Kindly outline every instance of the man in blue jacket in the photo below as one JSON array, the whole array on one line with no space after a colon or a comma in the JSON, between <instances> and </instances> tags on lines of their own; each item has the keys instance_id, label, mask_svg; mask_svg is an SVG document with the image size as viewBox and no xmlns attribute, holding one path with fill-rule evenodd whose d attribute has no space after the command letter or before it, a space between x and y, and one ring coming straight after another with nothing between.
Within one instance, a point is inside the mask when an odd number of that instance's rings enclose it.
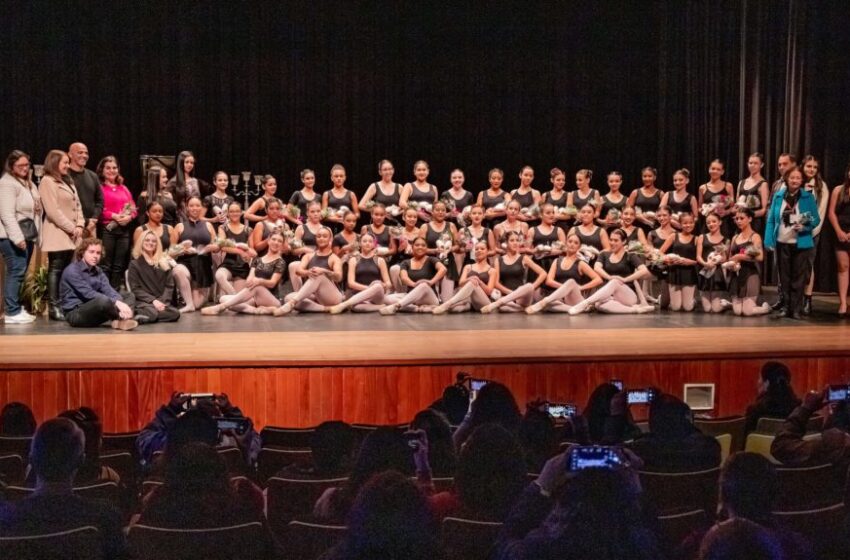
<instances>
[{"instance_id":1,"label":"man in blue jacket","mask_svg":"<svg viewBox=\"0 0 850 560\"><path fill-rule=\"evenodd\" d=\"M780 287L785 307L779 311L779 315L787 318L800 319L803 299L803 290L808 282L814 250L813 231L820 221L817 205L814 195L802 188L804 180L802 170L797 167L793 167L786 172L784 179L785 186L774 193L768 213L764 244L767 249L775 250L779 273Z\"/></svg>"}]
</instances>

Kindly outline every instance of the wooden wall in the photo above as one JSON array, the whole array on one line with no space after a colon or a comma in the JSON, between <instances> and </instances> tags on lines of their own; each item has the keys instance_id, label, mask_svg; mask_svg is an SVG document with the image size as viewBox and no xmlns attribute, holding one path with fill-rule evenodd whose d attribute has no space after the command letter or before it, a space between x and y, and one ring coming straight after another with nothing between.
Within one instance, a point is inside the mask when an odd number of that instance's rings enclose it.
<instances>
[{"instance_id":1,"label":"wooden wall","mask_svg":"<svg viewBox=\"0 0 850 560\"><path fill-rule=\"evenodd\" d=\"M585 363L497 363L478 366L459 365L287 368L219 368L46 370L0 370L0 404L16 400L30 404L40 422L70 407L90 405L101 414L106 432L139 430L173 391L202 392L225 392L259 425L311 426L329 418L361 423L403 423L440 396L443 388L454 381L456 371L465 370L476 376L501 381L511 388L521 406L536 397L577 402L582 407L593 387L613 377L623 379L629 387L653 385L680 396L685 382L716 382L716 416L742 413L755 396L757 374L763 359L624 361ZM846 372L850 371L850 358L832 357L828 358L793 358L785 360L794 372L793 385L800 394L832 382L847 382Z\"/></svg>"}]
</instances>

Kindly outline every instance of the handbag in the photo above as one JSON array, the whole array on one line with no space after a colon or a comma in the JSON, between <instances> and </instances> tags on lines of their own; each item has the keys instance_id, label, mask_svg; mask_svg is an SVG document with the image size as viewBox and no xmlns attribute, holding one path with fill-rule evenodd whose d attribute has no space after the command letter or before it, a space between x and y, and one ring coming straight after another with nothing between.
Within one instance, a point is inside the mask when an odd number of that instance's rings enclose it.
<instances>
[{"instance_id":1,"label":"handbag","mask_svg":"<svg viewBox=\"0 0 850 560\"><path fill-rule=\"evenodd\" d=\"M37 241L39 237L39 233L35 223L33 219L25 218L24 220L19 220L18 224L24 237L27 241L33 242Z\"/></svg>"}]
</instances>

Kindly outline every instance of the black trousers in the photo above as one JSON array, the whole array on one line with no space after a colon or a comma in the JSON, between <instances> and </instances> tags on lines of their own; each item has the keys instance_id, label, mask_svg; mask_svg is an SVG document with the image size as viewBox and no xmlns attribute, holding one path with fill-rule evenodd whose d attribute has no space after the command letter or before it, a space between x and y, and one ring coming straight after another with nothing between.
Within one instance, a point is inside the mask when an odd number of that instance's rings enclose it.
<instances>
[{"instance_id":1,"label":"black trousers","mask_svg":"<svg viewBox=\"0 0 850 560\"><path fill-rule=\"evenodd\" d=\"M804 290L810 277L814 249L799 249L796 244L777 243L776 255L780 282L780 288L788 311L796 313L801 312Z\"/></svg>"},{"instance_id":2,"label":"black trousers","mask_svg":"<svg viewBox=\"0 0 850 560\"><path fill-rule=\"evenodd\" d=\"M137 301L134 307L134 311L140 323L169 322L174 322L180 320L180 313L178 309L168 305L163 311L159 311L151 304Z\"/></svg>"},{"instance_id":3,"label":"black trousers","mask_svg":"<svg viewBox=\"0 0 850 560\"><path fill-rule=\"evenodd\" d=\"M103 244L103 255L100 265L112 286L117 292L125 288L124 274L128 266L130 251L130 232L128 227L119 226L111 230L104 227L99 227L99 235Z\"/></svg>"},{"instance_id":4,"label":"black trousers","mask_svg":"<svg viewBox=\"0 0 850 560\"><path fill-rule=\"evenodd\" d=\"M107 321L115 320L119 318L119 312L114 303L106 295L100 294L97 297L81 305L69 312L65 313L66 321L73 327L90 328L99 326Z\"/></svg>"},{"instance_id":5,"label":"black trousers","mask_svg":"<svg viewBox=\"0 0 850 560\"><path fill-rule=\"evenodd\" d=\"M59 289L62 273L67 266L72 262L74 250L67 250L65 251L54 251L48 252L48 301L51 307L61 308L60 302Z\"/></svg>"}]
</instances>

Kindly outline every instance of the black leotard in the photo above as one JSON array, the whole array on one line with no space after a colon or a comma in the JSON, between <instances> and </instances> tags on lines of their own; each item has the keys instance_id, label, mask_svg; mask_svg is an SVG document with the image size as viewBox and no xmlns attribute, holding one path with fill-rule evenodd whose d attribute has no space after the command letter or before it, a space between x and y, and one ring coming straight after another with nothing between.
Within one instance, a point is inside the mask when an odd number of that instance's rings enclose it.
<instances>
[{"instance_id":1,"label":"black leotard","mask_svg":"<svg viewBox=\"0 0 850 560\"><path fill-rule=\"evenodd\" d=\"M697 265L669 265L668 283L679 286L695 286L697 283ZM687 259L696 260L696 237L692 236L691 242L683 242L681 239L681 234L675 234L668 252Z\"/></svg>"},{"instance_id":2,"label":"black leotard","mask_svg":"<svg viewBox=\"0 0 850 560\"><path fill-rule=\"evenodd\" d=\"M522 255L518 255L516 261L510 265L506 263L503 256L499 256L499 283L512 291L526 283L526 269L523 265L523 259Z\"/></svg>"},{"instance_id":3,"label":"black leotard","mask_svg":"<svg viewBox=\"0 0 850 560\"><path fill-rule=\"evenodd\" d=\"M380 184L376 182L372 184L375 186L375 194L372 199L374 202L382 204L386 207L391 206L398 206L400 198L401 185L393 182L393 190L391 195L385 195L381 189Z\"/></svg>"},{"instance_id":4,"label":"black leotard","mask_svg":"<svg viewBox=\"0 0 850 560\"><path fill-rule=\"evenodd\" d=\"M355 280L359 283L367 286L375 281L380 281L382 278L379 266L376 261L376 257L375 256L367 258L361 256L357 261L355 269Z\"/></svg>"},{"instance_id":5,"label":"black leotard","mask_svg":"<svg viewBox=\"0 0 850 560\"><path fill-rule=\"evenodd\" d=\"M433 204L436 200L437 196L437 188L433 185L429 184L429 189L426 193L418 189L415 183L411 183L412 188L411 193L408 198L408 201L419 202L425 202Z\"/></svg>"}]
</instances>

